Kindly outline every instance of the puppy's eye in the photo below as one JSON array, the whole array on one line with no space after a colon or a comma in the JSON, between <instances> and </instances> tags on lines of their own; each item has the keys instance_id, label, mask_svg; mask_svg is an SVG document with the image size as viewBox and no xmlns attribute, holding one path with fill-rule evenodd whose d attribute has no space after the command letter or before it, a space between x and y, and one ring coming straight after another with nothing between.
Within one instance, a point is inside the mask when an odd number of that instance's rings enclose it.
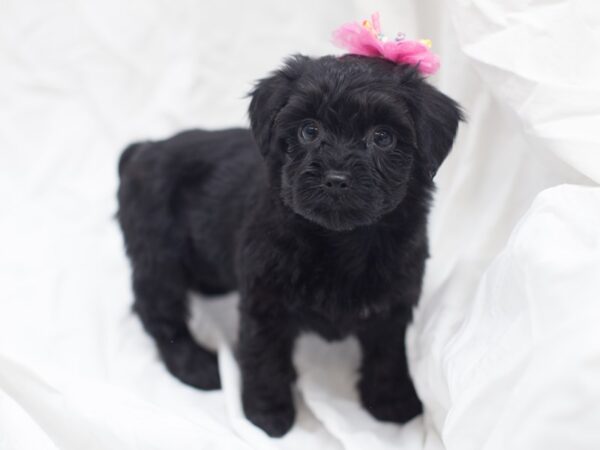
<instances>
[{"instance_id":1,"label":"puppy's eye","mask_svg":"<svg viewBox=\"0 0 600 450\"><path fill-rule=\"evenodd\" d=\"M374 145L381 149L389 149L394 147L396 142L396 138L394 134L388 129L384 127L377 127L373 132L371 138Z\"/></svg>"},{"instance_id":2,"label":"puppy's eye","mask_svg":"<svg viewBox=\"0 0 600 450\"><path fill-rule=\"evenodd\" d=\"M320 135L320 131L319 124L315 121L311 120L303 123L299 129L299 135L300 141L306 144L312 143L316 141Z\"/></svg>"}]
</instances>

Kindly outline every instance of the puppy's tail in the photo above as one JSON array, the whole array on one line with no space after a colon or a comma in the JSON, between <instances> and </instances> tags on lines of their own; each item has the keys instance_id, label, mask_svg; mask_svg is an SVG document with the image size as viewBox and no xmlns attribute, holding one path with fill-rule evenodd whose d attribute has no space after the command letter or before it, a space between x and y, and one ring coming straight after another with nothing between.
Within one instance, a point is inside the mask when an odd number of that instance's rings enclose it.
<instances>
[{"instance_id":1,"label":"puppy's tail","mask_svg":"<svg viewBox=\"0 0 600 450\"><path fill-rule=\"evenodd\" d=\"M146 146L148 142L137 142L139 143L134 143L125 148L120 157L118 165L118 172L120 177L122 177L124 172L130 161L139 151L142 147Z\"/></svg>"}]
</instances>

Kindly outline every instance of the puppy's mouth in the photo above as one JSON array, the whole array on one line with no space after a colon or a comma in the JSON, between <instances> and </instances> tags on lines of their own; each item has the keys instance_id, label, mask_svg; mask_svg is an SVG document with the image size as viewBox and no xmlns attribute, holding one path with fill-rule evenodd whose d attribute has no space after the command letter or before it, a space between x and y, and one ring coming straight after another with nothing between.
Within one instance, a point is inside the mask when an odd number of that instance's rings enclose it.
<instances>
[{"instance_id":1,"label":"puppy's mouth","mask_svg":"<svg viewBox=\"0 0 600 450\"><path fill-rule=\"evenodd\" d=\"M380 203L373 199L362 199L350 193L346 194L323 195L317 192L310 195L303 191L303 195L293 195L293 200L290 205L295 212L306 219L323 227L332 231L350 231L358 227L371 225L377 221L380 217L377 206Z\"/></svg>"}]
</instances>

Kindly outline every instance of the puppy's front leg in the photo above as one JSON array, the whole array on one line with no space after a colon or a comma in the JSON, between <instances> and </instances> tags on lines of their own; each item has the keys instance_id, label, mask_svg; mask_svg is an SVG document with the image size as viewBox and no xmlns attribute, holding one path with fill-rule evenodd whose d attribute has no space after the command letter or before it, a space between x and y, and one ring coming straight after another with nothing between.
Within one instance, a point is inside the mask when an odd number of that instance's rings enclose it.
<instances>
[{"instance_id":1,"label":"puppy's front leg","mask_svg":"<svg viewBox=\"0 0 600 450\"><path fill-rule=\"evenodd\" d=\"M363 406L378 420L404 423L422 412L422 405L416 393L408 371L405 346L406 317L401 318L375 319L363 330L357 334L362 348L363 354L361 369L361 378L358 386Z\"/></svg>"},{"instance_id":2,"label":"puppy's front leg","mask_svg":"<svg viewBox=\"0 0 600 450\"><path fill-rule=\"evenodd\" d=\"M274 310L258 312L242 307L238 350L242 379L242 402L245 415L250 421L273 437L283 436L293 425L295 414L291 387L296 376L292 361L293 344L296 334L288 321L287 312Z\"/></svg>"}]
</instances>

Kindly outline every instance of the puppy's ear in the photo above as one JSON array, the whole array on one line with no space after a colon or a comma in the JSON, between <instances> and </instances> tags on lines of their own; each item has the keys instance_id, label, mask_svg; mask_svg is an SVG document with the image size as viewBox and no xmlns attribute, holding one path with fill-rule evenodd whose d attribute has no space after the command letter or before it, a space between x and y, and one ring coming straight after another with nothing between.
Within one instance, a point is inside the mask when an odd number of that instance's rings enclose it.
<instances>
[{"instance_id":1,"label":"puppy's ear","mask_svg":"<svg viewBox=\"0 0 600 450\"><path fill-rule=\"evenodd\" d=\"M251 101L249 108L249 114L252 131L256 142L262 154L266 155L271 147L272 129L277 115L286 104L292 91L295 81L299 78L310 58L300 55L294 55L286 60L284 66L280 69L273 73L268 77L258 81L250 95Z\"/></svg>"},{"instance_id":2,"label":"puppy's ear","mask_svg":"<svg viewBox=\"0 0 600 450\"><path fill-rule=\"evenodd\" d=\"M464 120L464 115L459 105L453 100L423 80L412 80L418 82L418 86L413 90L409 104L411 104L412 113L415 124L418 151L429 175L432 179L448 154L454 141L459 123Z\"/></svg>"}]
</instances>

